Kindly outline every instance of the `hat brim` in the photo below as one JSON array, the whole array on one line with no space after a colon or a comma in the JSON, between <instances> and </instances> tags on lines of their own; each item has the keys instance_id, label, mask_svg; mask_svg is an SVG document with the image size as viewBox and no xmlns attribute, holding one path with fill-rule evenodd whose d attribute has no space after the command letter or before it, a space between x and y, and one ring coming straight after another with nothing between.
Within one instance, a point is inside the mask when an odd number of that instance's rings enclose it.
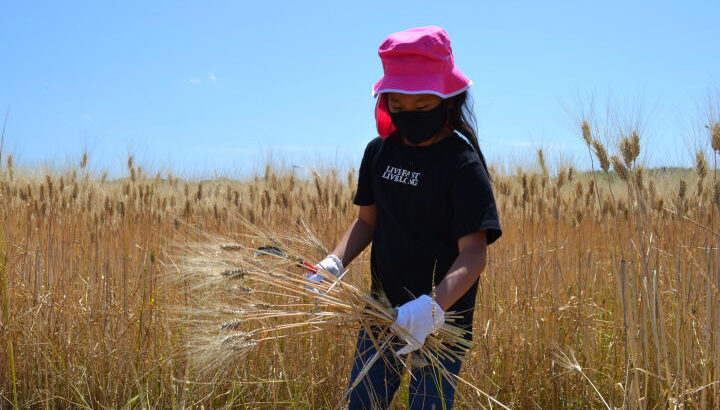
<instances>
[{"instance_id":1,"label":"hat brim","mask_svg":"<svg viewBox=\"0 0 720 410\"><path fill-rule=\"evenodd\" d=\"M431 94L436 95L444 99L452 97L465 91L472 85L472 81L465 76L459 69L455 68L450 73L416 74L399 74L383 76L373 87L373 96L378 98L375 107L375 117L378 134L383 138L389 137L396 129L390 117L387 99L386 93L394 92L406 94Z\"/></svg>"},{"instance_id":2,"label":"hat brim","mask_svg":"<svg viewBox=\"0 0 720 410\"><path fill-rule=\"evenodd\" d=\"M395 92L407 94L433 94L445 99L461 93L467 90L472 84L471 80L466 77L456 66L451 71L425 74L387 74L374 84L373 89L373 97L377 97L379 94L391 92Z\"/></svg>"}]
</instances>

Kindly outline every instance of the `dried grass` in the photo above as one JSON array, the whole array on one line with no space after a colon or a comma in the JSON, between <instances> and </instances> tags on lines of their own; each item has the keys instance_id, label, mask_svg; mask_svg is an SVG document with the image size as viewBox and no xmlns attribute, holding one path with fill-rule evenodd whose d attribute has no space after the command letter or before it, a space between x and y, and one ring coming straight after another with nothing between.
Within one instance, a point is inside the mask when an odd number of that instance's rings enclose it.
<instances>
[{"instance_id":1,"label":"dried grass","mask_svg":"<svg viewBox=\"0 0 720 410\"><path fill-rule=\"evenodd\" d=\"M191 303L178 306L174 318L177 324L182 326L187 336L187 347L194 366L201 374L217 379L255 352L263 344L273 344L281 340L291 343L315 333L329 332L338 327L363 328L373 337L372 341L379 351L374 358L367 363L351 388L355 388L375 361L385 357L379 353L389 348L394 335L389 329L397 314L385 298L375 299L368 292L342 279L349 271L337 278L326 272L319 272L329 279L313 286L319 293L309 287L302 264L304 251L319 247L317 237L303 224L304 232L270 232L240 218L240 222L247 234L233 240L214 234L204 233L198 241L175 244L171 253L177 280L190 285ZM457 317L453 312L446 312L446 323L433 334L429 335L425 343L417 352L426 363L435 363L442 376L457 384L457 378L445 369L437 359L458 360L458 354L464 355L471 347L464 330L452 324ZM256 244L271 244L279 254L258 251ZM464 380L474 391L483 392L479 388ZM482 392L493 402L502 406L495 398ZM377 333L370 329L386 329Z\"/></svg>"},{"instance_id":2,"label":"dried grass","mask_svg":"<svg viewBox=\"0 0 720 410\"><path fill-rule=\"evenodd\" d=\"M93 172L91 158L79 158L70 169L29 169L5 156L0 174L0 224L7 297L0 323L0 407L13 405L13 379L19 406L106 408L169 407L331 408L343 400L358 328L365 322L388 323L392 315L383 304L362 310L369 277L368 251L359 256L344 279L322 297L306 293L297 260L320 260L357 215L352 200L356 173L321 170L305 178L269 162L261 174L242 182L223 178L200 182L149 171L129 157L126 178L114 179ZM643 166L632 129L616 136L608 125L597 130L578 122L578 137L584 139L597 170L582 172L552 165L519 167L516 172L493 172L496 197L504 234L489 250L488 265L480 280L474 326L474 346L467 354L458 383L458 395L473 408L498 406L494 399L512 408L657 407L715 408L720 402L720 315L718 263L720 182L717 177L716 119L710 119L704 137L712 147L683 169L649 169ZM284 249L288 258L254 257L252 250L270 244ZM554 353L556 345L586 373L588 380L575 370L568 373ZM629 166L618 145L600 143L624 138ZM397 395L393 408L406 408L402 395ZM379 348L388 335L378 335Z\"/></svg>"}]
</instances>

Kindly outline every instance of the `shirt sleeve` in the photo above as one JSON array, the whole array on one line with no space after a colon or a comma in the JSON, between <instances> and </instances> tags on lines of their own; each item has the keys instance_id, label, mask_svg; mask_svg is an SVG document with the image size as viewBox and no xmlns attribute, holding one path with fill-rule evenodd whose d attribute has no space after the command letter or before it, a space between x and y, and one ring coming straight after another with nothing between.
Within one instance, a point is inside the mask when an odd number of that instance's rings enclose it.
<instances>
[{"instance_id":1,"label":"shirt sleeve","mask_svg":"<svg viewBox=\"0 0 720 410\"><path fill-rule=\"evenodd\" d=\"M459 168L451 185L451 196L454 218L454 231L457 239L476 231L487 230L487 245L496 241L502 234L495 199L487 172L480 161L477 159L467 162Z\"/></svg>"},{"instance_id":2,"label":"shirt sleeve","mask_svg":"<svg viewBox=\"0 0 720 410\"><path fill-rule=\"evenodd\" d=\"M373 172L372 167L372 161L375 154L377 139L370 142L366 147L361 163L359 172L357 189L353 201L354 205L363 206L371 205L375 203L372 187L372 176Z\"/></svg>"}]
</instances>

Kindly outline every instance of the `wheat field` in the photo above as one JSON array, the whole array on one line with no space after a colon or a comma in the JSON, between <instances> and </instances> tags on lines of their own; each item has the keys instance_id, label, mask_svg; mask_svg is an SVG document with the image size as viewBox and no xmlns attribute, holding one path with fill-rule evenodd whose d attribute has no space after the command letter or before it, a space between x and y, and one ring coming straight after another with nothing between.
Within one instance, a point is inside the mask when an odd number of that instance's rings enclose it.
<instances>
[{"instance_id":1,"label":"wheat field","mask_svg":"<svg viewBox=\"0 0 720 410\"><path fill-rule=\"evenodd\" d=\"M0 408L335 408L344 399L358 326L338 325L319 332L272 340L221 364L219 374L196 370L186 344L194 328L176 308L201 305L192 282L177 280L176 244L201 244L211 234L242 242L248 222L270 232L312 232L318 243L304 251L307 259L319 260L335 245L358 210L351 204L358 173L323 169L301 179L292 169L270 163L254 177L241 181L222 178L200 181L146 171L129 157L126 177L108 181L107 174L88 169L85 155L76 166L45 170L17 168L6 155L0 170L0 268L2 291L0 330ZM488 264L480 279L474 326L474 345L460 375L487 395L465 384L457 389L465 399L456 408L499 408L488 396L510 408L716 408L720 406L720 184L716 163L720 153L720 124L716 121L706 128L707 151L697 151L695 162L684 169L648 169L641 164L641 136L636 132L619 133L611 144L586 122L578 124L577 135L585 141L593 171L548 165L541 150L533 164L514 170L490 169L504 235L489 250ZM369 289L369 253L368 249L350 266L347 281L360 289ZM392 405L399 410L408 406L402 387ZM247 246L269 245L258 241Z\"/></svg>"}]
</instances>

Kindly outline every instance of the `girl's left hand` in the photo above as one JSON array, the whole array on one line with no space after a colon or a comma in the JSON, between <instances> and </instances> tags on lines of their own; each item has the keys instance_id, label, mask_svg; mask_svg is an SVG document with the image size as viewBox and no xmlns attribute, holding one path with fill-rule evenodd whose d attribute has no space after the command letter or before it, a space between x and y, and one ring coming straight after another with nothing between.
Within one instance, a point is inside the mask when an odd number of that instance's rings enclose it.
<instances>
[{"instance_id":1,"label":"girl's left hand","mask_svg":"<svg viewBox=\"0 0 720 410\"><path fill-rule=\"evenodd\" d=\"M418 349L423 345L427 336L440 328L445 321L444 312L440 305L427 295L423 295L418 298L404 304L397 309L398 313L396 321L390 327L407 342L407 345L397 351L396 354L401 355L409 353Z\"/></svg>"}]
</instances>

